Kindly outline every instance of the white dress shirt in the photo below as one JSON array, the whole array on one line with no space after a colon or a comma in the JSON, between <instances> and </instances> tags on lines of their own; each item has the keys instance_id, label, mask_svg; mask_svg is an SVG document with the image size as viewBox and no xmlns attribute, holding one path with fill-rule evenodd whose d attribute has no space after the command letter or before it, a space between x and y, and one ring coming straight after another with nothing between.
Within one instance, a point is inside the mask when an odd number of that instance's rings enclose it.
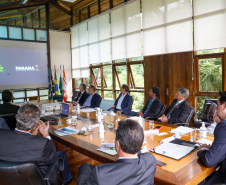
<instances>
[{"instance_id":1,"label":"white dress shirt","mask_svg":"<svg viewBox=\"0 0 226 185\"><path fill-rule=\"evenodd\" d=\"M127 93L124 95L122 94L118 101L116 108L117 109L121 110L121 105L124 98L127 94Z\"/></svg>"},{"instance_id":2,"label":"white dress shirt","mask_svg":"<svg viewBox=\"0 0 226 185\"><path fill-rule=\"evenodd\" d=\"M18 130L16 127L15 130L21 132L26 133L32 135L30 132L25 132L27 131ZM46 138L50 140L51 140L51 137L50 136L46 136L48 137L44 137Z\"/></svg>"}]
</instances>

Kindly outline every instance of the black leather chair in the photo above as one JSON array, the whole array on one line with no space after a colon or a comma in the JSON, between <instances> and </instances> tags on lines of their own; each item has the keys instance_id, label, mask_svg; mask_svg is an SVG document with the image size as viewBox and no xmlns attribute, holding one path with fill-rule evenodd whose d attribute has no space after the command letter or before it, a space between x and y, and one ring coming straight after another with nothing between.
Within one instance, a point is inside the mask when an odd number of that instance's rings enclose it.
<instances>
[{"instance_id":1,"label":"black leather chair","mask_svg":"<svg viewBox=\"0 0 226 185\"><path fill-rule=\"evenodd\" d=\"M204 111L206 110L201 110L203 111L199 111L194 114L193 119L193 127L200 128L201 127L203 122L204 122L206 127L208 127L212 124L209 122L205 122L202 120L196 120L197 115L203 112ZM216 104L217 106L217 99L206 99L204 103L204 107L203 105L204 108L206 103L207 105L208 102L212 102Z\"/></svg>"},{"instance_id":2,"label":"black leather chair","mask_svg":"<svg viewBox=\"0 0 226 185\"><path fill-rule=\"evenodd\" d=\"M73 93L72 100L76 99L77 98L80 91L76 91L76 89Z\"/></svg>"},{"instance_id":3,"label":"black leather chair","mask_svg":"<svg viewBox=\"0 0 226 185\"><path fill-rule=\"evenodd\" d=\"M173 125L181 126L184 126L189 127L190 121L194 112L194 107L191 107L190 105L190 110L188 111L190 111L189 115L184 123L177 123Z\"/></svg>"},{"instance_id":4,"label":"black leather chair","mask_svg":"<svg viewBox=\"0 0 226 185\"><path fill-rule=\"evenodd\" d=\"M159 113L158 117L148 117L145 119L157 121L159 117L161 117L165 111L165 110L167 106L166 104L162 104L161 111Z\"/></svg>"},{"instance_id":5,"label":"black leather chair","mask_svg":"<svg viewBox=\"0 0 226 185\"><path fill-rule=\"evenodd\" d=\"M14 113L10 113L12 114L0 114L0 117L4 118L8 126L11 130L14 130L16 126L17 121L16 120L16 116L15 118L16 114Z\"/></svg>"},{"instance_id":6,"label":"black leather chair","mask_svg":"<svg viewBox=\"0 0 226 185\"><path fill-rule=\"evenodd\" d=\"M53 173L58 173L56 169L60 170L58 171L63 171L64 167L63 158L59 158L59 160L55 163L49 166L47 171L44 177L43 177L38 168L34 163L18 163L12 162L0 161L0 184L3 185L57 185L58 183L58 175L52 175L57 178L51 180L52 183L50 183L50 178ZM57 168L56 167L58 164Z\"/></svg>"},{"instance_id":7,"label":"black leather chair","mask_svg":"<svg viewBox=\"0 0 226 185\"><path fill-rule=\"evenodd\" d=\"M58 102L62 102L63 100L63 95L54 95L53 97L53 101L57 100Z\"/></svg>"}]
</instances>

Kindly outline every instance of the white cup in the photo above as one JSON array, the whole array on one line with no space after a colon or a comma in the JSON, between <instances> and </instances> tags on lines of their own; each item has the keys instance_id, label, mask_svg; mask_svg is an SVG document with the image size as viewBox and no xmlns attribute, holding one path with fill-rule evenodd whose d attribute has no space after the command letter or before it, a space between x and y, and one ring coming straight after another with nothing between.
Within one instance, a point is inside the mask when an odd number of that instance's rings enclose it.
<instances>
[{"instance_id":1,"label":"white cup","mask_svg":"<svg viewBox=\"0 0 226 185\"><path fill-rule=\"evenodd\" d=\"M41 110L41 114L45 115L43 114L45 114L45 110L43 110L45 109Z\"/></svg>"},{"instance_id":2,"label":"white cup","mask_svg":"<svg viewBox=\"0 0 226 185\"><path fill-rule=\"evenodd\" d=\"M177 131L175 134L175 138L180 138L181 137L179 133Z\"/></svg>"},{"instance_id":3,"label":"white cup","mask_svg":"<svg viewBox=\"0 0 226 185\"><path fill-rule=\"evenodd\" d=\"M70 120L69 118L67 121L68 124L71 124L72 122L71 118Z\"/></svg>"}]
</instances>

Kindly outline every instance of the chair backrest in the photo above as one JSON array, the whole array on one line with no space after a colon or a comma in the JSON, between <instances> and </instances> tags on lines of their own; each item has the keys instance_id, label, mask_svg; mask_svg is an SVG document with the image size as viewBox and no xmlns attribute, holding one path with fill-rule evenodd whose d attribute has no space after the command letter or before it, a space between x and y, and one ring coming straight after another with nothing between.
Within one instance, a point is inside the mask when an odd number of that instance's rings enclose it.
<instances>
[{"instance_id":1,"label":"chair backrest","mask_svg":"<svg viewBox=\"0 0 226 185\"><path fill-rule=\"evenodd\" d=\"M8 162L4 161L0 161L0 184L7 185L46 185L40 172L36 165L32 163L24 163L26 164L20 163Z\"/></svg>"},{"instance_id":2,"label":"chair backrest","mask_svg":"<svg viewBox=\"0 0 226 185\"><path fill-rule=\"evenodd\" d=\"M165 110L167 106L166 104L162 104L161 110L158 116L159 117L161 117L165 111Z\"/></svg>"},{"instance_id":3,"label":"chair backrest","mask_svg":"<svg viewBox=\"0 0 226 185\"><path fill-rule=\"evenodd\" d=\"M203 109L201 112L201 113L198 118L199 119L205 122L212 123L215 121L213 119L216 114L217 110L217 100L215 99L206 99L204 104Z\"/></svg>"},{"instance_id":4,"label":"chair backrest","mask_svg":"<svg viewBox=\"0 0 226 185\"><path fill-rule=\"evenodd\" d=\"M212 102L216 104L217 104L217 99L206 99L204 103L205 104L208 102Z\"/></svg>"},{"instance_id":5,"label":"chair backrest","mask_svg":"<svg viewBox=\"0 0 226 185\"><path fill-rule=\"evenodd\" d=\"M9 114L0 114L0 117L5 119L6 122L8 126L11 130L14 130L16 126L17 121L16 120L16 116L15 118L16 114L15 113L11 113Z\"/></svg>"},{"instance_id":6,"label":"chair backrest","mask_svg":"<svg viewBox=\"0 0 226 185\"><path fill-rule=\"evenodd\" d=\"M57 100L58 102L62 102L63 100L63 95L54 95L53 97L53 101Z\"/></svg>"},{"instance_id":7,"label":"chair backrest","mask_svg":"<svg viewBox=\"0 0 226 185\"><path fill-rule=\"evenodd\" d=\"M74 91L73 93L72 100L73 100L78 97L78 95L80 91Z\"/></svg>"},{"instance_id":8,"label":"chair backrest","mask_svg":"<svg viewBox=\"0 0 226 185\"><path fill-rule=\"evenodd\" d=\"M187 118L186 122L184 123L189 123L191 118L192 118L192 116L194 112L194 107L191 107L190 105L190 112L188 117Z\"/></svg>"},{"instance_id":9,"label":"chair backrest","mask_svg":"<svg viewBox=\"0 0 226 185\"><path fill-rule=\"evenodd\" d=\"M110 108L111 107L114 105L115 101L115 100L102 99L100 106L100 108L104 111L108 111Z\"/></svg>"}]
</instances>

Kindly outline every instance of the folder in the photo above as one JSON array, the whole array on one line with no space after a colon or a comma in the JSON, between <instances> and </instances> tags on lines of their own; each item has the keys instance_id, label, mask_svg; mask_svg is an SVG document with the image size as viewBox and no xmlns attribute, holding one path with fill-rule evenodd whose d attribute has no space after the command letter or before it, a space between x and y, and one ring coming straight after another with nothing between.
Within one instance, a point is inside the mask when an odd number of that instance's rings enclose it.
<instances>
[{"instance_id":1,"label":"folder","mask_svg":"<svg viewBox=\"0 0 226 185\"><path fill-rule=\"evenodd\" d=\"M179 160L183 158L189 154L194 151L198 148L195 143L188 141L179 139L175 139L169 142L165 143L164 143L156 147L149 151L159 154L176 160Z\"/></svg>"}]
</instances>

